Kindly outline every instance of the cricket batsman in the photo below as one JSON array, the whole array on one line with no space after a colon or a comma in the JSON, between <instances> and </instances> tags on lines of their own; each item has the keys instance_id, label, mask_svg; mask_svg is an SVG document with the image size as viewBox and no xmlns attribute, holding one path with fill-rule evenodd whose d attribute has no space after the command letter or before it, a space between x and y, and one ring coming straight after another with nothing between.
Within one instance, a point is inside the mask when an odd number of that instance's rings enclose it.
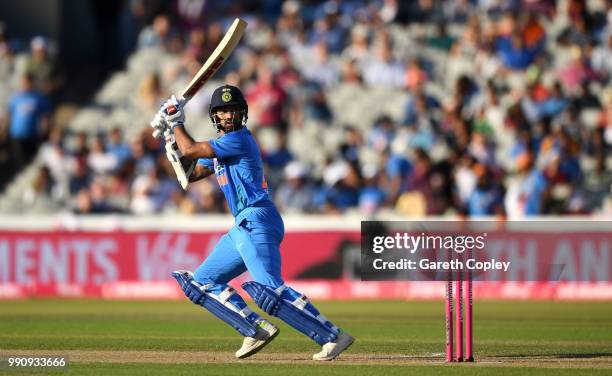
<instances>
[{"instance_id":1,"label":"cricket batsman","mask_svg":"<svg viewBox=\"0 0 612 376\"><path fill-rule=\"evenodd\" d=\"M214 174L235 219L234 225L219 241L212 252L194 272L176 271L172 273L188 298L237 330L244 338L242 346L235 354L237 358L246 358L258 352L278 335L280 328L249 309L242 297L227 283L248 270L254 281L244 283L242 287L263 311L282 320L320 345L321 351L313 355L313 360L333 360L353 343L353 337L333 324L313 306L306 296L286 285L281 277L281 259L279 247L284 235L283 221L269 195L263 171L260 149L246 126L248 115L248 106L241 92L236 86L224 85L213 92L209 108L209 116L220 137L209 141L195 142L185 129L184 100L172 96L162 107L150 125L159 133L172 129L179 150L183 157L197 162L194 169L189 168L188 180L193 182Z\"/></svg>"}]
</instances>

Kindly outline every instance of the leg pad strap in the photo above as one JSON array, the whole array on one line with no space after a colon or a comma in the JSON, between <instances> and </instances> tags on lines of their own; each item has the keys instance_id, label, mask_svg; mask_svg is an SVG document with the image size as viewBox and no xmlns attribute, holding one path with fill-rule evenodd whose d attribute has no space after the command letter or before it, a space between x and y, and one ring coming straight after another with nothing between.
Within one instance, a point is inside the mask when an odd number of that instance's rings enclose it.
<instances>
[{"instance_id":1,"label":"leg pad strap","mask_svg":"<svg viewBox=\"0 0 612 376\"><path fill-rule=\"evenodd\" d=\"M255 337L258 328L246 319L252 311L247 308L241 310L229 301L229 298L236 293L232 287L228 287L217 296L206 290L210 285L203 285L193 279L193 275L189 272L181 271L176 271L171 274L177 281L186 295L193 303L201 306L223 321L234 328L242 335L246 337Z\"/></svg>"},{"instance_id":2,"label":"leg pad strap","mask_svg":"<svg viewBox=\"0 0 612 376\"><path fill-rule=\"evenodd\" d=\"M257 282L246 282L241 286L250 295L256 304L266 312L274 316L278 317L289 325L312 339L320 345L336 340L338 333L335 329L327 326L320 320L309 313L292 302L281 298L278 292L268 286L263 285Z\"/></svg>"}]
</instances>

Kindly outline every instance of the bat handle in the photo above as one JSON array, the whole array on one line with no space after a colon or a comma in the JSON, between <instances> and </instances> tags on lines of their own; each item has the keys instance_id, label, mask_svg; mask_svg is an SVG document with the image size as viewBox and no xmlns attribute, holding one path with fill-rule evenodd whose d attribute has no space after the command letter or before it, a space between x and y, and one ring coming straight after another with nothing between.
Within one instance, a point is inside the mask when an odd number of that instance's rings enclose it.
<instances>
[{"instance_id":1,"label":"bat handle","mask_svg":"<svg viewBox=\"0 0 612 376\"><path fill-rule=\"evenodd\" d=\"M171 135L171 131L170 129L166 129L163 133L158 129L157 129L153 131L152 136L155 138L166 138Z\"/></svg>"},{"instance_id":2,"label":"bat handle","mask_svg":"<svg viewBox=\"0 0 612 376\"><path fill-rule=\"evenodd\" d=\"M176 97L180 107L183 108L188 103L191 98L191 97L183 95ZM171 131L167 129L163 133L158 129L157 129L153 131L152 136L155 138L167 137L168 135Z\"/></svg>"},{"instance_id":3,"label":"bat handle","mask_svg":"<svg viewBox=\"0 0 612 376\"><path fill-rule=\"evenodd\" d=\"M184 95L178 95L177 94L176 99L180 108L183 109L188 102L192 98Z\"/></svg>"}]
</instances>

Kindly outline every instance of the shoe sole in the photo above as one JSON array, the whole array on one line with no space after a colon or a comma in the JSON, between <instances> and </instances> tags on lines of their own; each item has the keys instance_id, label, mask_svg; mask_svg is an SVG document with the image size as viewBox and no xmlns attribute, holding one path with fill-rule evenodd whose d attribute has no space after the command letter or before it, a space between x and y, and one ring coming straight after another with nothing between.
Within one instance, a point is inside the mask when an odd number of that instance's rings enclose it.
<instances>
[{"instance_id":1,"label":"shoe sole","mask_svg":"<svg viewBox=\"0 0 612 376\"><path fill-rule=\"evenodd\" d=\"M254 355L262 349L274 339L280 333L280 329L277 328L277 329L268 339L259 346L248 352L239 356L236 357L239 359L244 359L253 355Z\"/></svg>"},{"instance_id":2,"label":"shoe sole","mask_svg":"<svg viewBox=\"0 0 612 376\"><path fill-rule=\"evenodd\" d=\"M330 356L323 358L314 358L313 356L313 360L318 361L330 361L335 359L336 358L346 350L354 343L355 340L352 336L351 339L349 343L341 350L335 355L334 356Z\"/></svg>"}]
</instances>

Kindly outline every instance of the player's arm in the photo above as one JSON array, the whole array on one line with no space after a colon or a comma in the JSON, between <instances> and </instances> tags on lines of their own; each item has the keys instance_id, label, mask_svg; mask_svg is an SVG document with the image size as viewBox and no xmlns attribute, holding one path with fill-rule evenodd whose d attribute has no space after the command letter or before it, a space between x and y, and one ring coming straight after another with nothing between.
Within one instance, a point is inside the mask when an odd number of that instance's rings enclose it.
<instances>
[{"instance_id":1,"label":"player's arm","mask_svg":"<svg viewBox=\"0 0 612 376\"><path fill-rule=\"evenodd\" d=\"M204 165L198 163L189 177L189 182L194 182L205 178L213 174L214 173L211 169Z\"/></svg>"},{"instance_id":2,"label":"player's arm","mask_svg":"<svg viewBox=\"0 0 612 376\"><path fill-rule=\"evenodd\" d=\"M217 156L209 141L203 141L197 142L188 134L183 125L178 125L173 128L174 136L180 151L183 156L192 159L206 158L211 159Z\"/></svg>"}]
</instances>

